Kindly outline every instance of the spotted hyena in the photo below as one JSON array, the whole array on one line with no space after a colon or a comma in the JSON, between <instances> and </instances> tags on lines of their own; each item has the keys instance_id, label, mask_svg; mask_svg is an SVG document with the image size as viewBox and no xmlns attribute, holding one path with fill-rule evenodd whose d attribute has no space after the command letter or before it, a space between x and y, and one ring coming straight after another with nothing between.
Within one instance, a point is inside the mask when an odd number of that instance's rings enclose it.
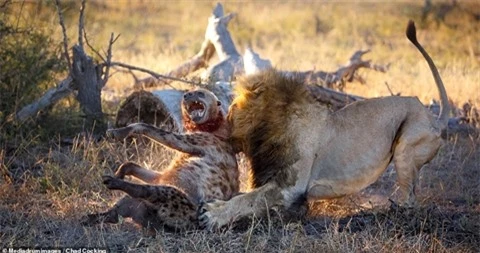
<instances>
[{"instance_id":1,"label":"spotted hyena","mask_svg":"<svg viewBox=\"0 0 480 253\"><path fill-rule=\"evenodd\" d=\"M114 176L103 176L103 182L109 189L120 190L129 194L117 202L108 212L88 215L85 223L89 224L101 222L118 223L119 216L128 217L145 227L156 229L163 228L177 230L191 229L197 226L196 212L200 203L215 199L227 200L239 192L238 168L234 150L227 140L230 134L230 130L221 107L221 103L211 91L201 89L184 93L182 104L183 123L186 131L182 134L169 132L144 123L135 123L123 128L108 130L107 135L110 139L122 140L128 136L137 135L146 136L172 149L179 151L177 157L171 162L170 166L161 172L152 171L130 162L121 165ZM124 181L124 176L134 176L147 184L136 184Z\"/></svg>"}]
</instances>

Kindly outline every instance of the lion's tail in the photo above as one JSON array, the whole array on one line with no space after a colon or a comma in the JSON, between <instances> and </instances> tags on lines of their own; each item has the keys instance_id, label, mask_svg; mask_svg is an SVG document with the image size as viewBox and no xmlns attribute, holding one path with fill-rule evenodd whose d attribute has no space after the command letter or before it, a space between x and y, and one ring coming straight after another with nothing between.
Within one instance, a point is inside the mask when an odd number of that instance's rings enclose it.
<instances>
[{"instance_id":1,"label":"lion's tail","mask_svg":"<svg viewBox=\"0 0 480 253\"><path fill-rule=\"evenodd\" d=\"M416 35L416 30L414 22L410 20L407 26L406 33L407 38L413 43L424 57L428 64L435 80L435 82L439 91L441 110L438 119L438 121L442 123L442 125L446 127L448 123L449 115L451 109L449 103L445 87L438 71L433 61L429 55L426 51L420 44L417 40Z\"/></svg>"}]
</instances>

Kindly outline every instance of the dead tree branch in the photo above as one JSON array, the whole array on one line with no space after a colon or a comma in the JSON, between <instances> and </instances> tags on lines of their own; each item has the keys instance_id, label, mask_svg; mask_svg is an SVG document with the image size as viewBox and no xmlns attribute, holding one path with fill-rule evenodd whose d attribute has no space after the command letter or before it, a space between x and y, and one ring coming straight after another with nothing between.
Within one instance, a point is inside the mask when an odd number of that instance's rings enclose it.
<instances>
[{"instance_id":1,"label":"dead tree branch","mask_svg":"<svg viewBox=\"0 0 480 253\"><path fill-rule=\"evenodd\" d=\"M208 62L213 56L215 49L212 44L208 41L204 41L199 52L193 57L176 68L172 70L166 74L161 75L148 70L141 68L131 68L133 69L150 74L151 77L144 78L139 80L134 83L134 88L136 89L156 87L160 87L165 85L169 85L172 81L176 81L189 82L180 78L186 76L191 73L196 71L199 69L208 67ZM126 67L125 65L120 67Z\"/></svg>"},{"instance_id":2,"label":"dead tree branch","mask_svg":"<svg viewBox=\"0 0 480 253\"><path fill-rule=\"evenodd\" d=\"M313 83L324 86L328 88L335 88L341 91L344 89L346 82L352 82L356 78L355 73L361 68L365 68L370 69L381 72L385 72L389 69L389 64L385 65L380 65L372 64L370 60L363 60L362 56L371 51L369 50L358 50L351 56L349 62L344 66L333 72L317 71L291 72L291 73L304 78L306 83Z\"/></svg>"},{"instance_id":3,"label":"dead tree branch","mask_svg":"<svg viewBox=\"0 0 480 253\"><path fill-rule=\"evenodd\" d=\"M112 53L112 48L114 43L116 42L120 35L118 35L115 37L114 38L114 33L111 33L111 34L107 51L106 56L106 60L104 60L105 64L105 69L102 80L101 79L100 85L100 89L104 87L106 84L110 76L109 75L111 65Z\"/></svg>"},{"instance_id":4,"label":"dead tree branch","mask_svg":"<svg viewBox=\"0 0 480 253\"><path fill-rule=\"evenodd\" d=\"M26 106L16 113L9 116L8 120L9 122L14 121L24 122L29 118L35 115L40 111L56 103L63 98L69 95L73 92L73 80L71 76L67 76L67 78L63 80L55 87L50 89L39 99L33 103Z\"/></svg>"},{"instance_id":5,"label":"dead tree branch","mask_svg":"<svg viewBox=\"0 0 480 253\"><path fill-rule=\"evenodd\" d=\"M66 29L64 21L63 14L60 7L59 0L55 0L57 12L59 17L59 22L62 30L63 38L64 55L67 62L67 66L68 66L70 73L71 71L71 62L69 54L68 45L68 37L66 33Z\"/></svg>"},{"instance_id":6,"label":"dead tree branch","mask_svg":"<svg viewBox=\"0 0 480 253\"><path fill-rule=\"evenodd\" d=\"M78 45L83 48L84 47L83 42L84 23L84 18L85 4L86 0L82 0L81 5L79 19L78 37Z\"/></svg>"},{"instance_id":7,"label":"dead tree branch","mask_svg":"<svg viewBox=\"0 0 480 253\"><path fill-rule=\"evenodd\" d=\"M103 119L103 115L101 103L101 90L108 78L106 74L102 80L102 73L102 68L90 57L85 52L83 46L84 22L85 0L82 1L81 6L78 28L78 44L72 48L73 53L70 59L68 48L68 39L59 0L55 1L63 36L63 44L65 56L69 69L68 76L57 87L49 89L41 98L17 112L9 116L9 119L22 122L35 115L39 111L57 102L62 98L70 94L75 90L78 90L76 98L80 102L80 106L86 117L86 129L91 130L91 127ZM107 54L107 61L111 61L111 50L114 40L112 35L109 46L109 54Z\"/></svg>"},{"instance_id":8,"label":"dead tree branch","mask_svg":"<svg viewBox=\"0 0 480 253\"><path fill-rule=\"evenodd\" d=\"M223 6L219 3L217 3L212 15L209 19L206 31L205 38L209 40L214 46L220 62L208 69L204 75L204 79L211 80L212 82L219 81L232 81L236 75L244 74L244 68L243 59L236 49L227 27L228 24L236 14L231 13L224 16Z\"/></svg>"},{"instance_id":9,"label":"dead tree branch","mask_svg":"<svg viewBox=\"0 0 480 253\"><path fill-rule=\"evenodd\" d=\"M206 66L209 59L216 52L220 61L211 67L201 76L210 83L217 81L229 81L234 80L234 77L241 74L252 74L271 67L272 65L268 60L260 58L251 48L247 48L243 57L237 51L227 27L228 23L236 15L232 14L224 15L223 5L217 4L209 18L201 51L193 58L163 76L170 77L170 80L160 79L154 76L143 79L136 83L135 88L144 87L153 87L159 85L164 85L170 82L176 78L185 76L198 69ZM365 51L359 50L352 55L346 65L333 72L317 71L307 71L303 72L289 71L284 71L285 74L290 74L303 77L307 83L315 83L330 88L336 88L343 91L346 82L350 82L356 79L362 79L355 73L361 68L366 68L382 72L387 72L389 65L380 65L372 64L370 60L363 60L362 56L370 51ZM207 47L209 51L208 57L204 57Z\"/></svg>"},{"instance_id":10,"label":"dead tree branch","mask_svg":"<svg viewBox=\"0 0 480 253\"><path fill-rule=\"evenodd\" d=\"M186 80L172 76L159 74L155 72L141 67L137 67L132 65L127 64L118 62L112 62L111 61L110 66L124 68L130 70L134 70L150 74L152 76L149 78L154 78L162 81L158 82L153 82L156 86L160 86L161 84L169 86L169 87L173 88L175 88L169 84L173 81L177 81L189 84L193 86L200 85L198 84L200 83L187 80ZM139 81L142 82L144 81L141 81L146 79L143 79Z\"/></svg>"},{"instance_id":11,"label":"dead tree branch","mask_svg":"<svg viewBox=\"0 0 480 253\"><path fill-rule=\"evenodd\" d=\"M84 31L84 36L85 42L90 50L96 54L98 58L99 57L103 62L106 62L106 60L90 43L88 39L88 37L86 33L86 31Z\"/></svg>"},{"instance_id":12,"label":"dead tree branch","mask_svg":"<svg viewBox=\"0 0 480 253\"><path fill-rule=\"evenodd\" d=\"M350 103L365 99L362 97L345 93L336 91L331 89L320 86L314 85L308 85L307 87L315 99L321 103L330 106L333 111L338 110L344 107Z\"/></svg>"},{"instance_id":13,"label":"dead tree branch","mask_svg":"<svg viewBox=\"0 0 480 253\"><path fill-rule=\"evenodd\" d=\"M223 7L219 2L214 9L211 17L209 18L205 34L205 37L200 50L194 57L167 73L162 75L164 77L158 78L154 76L142 79L134 84L136 89L143 87L148 88L164 85L187 75L202 68L206 68L210 65L208 63L216 52L220 62L208 69L203 76L203 80L218 81L228 81L232 80L234 76L243 73L243 61L241 56L236 49L230 34L227 28L228 23L235 16L232 14L224 15Z\"/></svg>"},{"instance_id":14,"label":"dead tree branch","mask_svg":"<svg viewBox=\"0 0 480 253\"><path fill-rule=\"evenodd\" d=\"M271 62L267 59L262 59L258 54L254 52L252 48L248 47L245 51L245 52L243 56L244 69L245 75L250 75L267 69L272 68L272 66Z\"/></svg>"}]
</instances>

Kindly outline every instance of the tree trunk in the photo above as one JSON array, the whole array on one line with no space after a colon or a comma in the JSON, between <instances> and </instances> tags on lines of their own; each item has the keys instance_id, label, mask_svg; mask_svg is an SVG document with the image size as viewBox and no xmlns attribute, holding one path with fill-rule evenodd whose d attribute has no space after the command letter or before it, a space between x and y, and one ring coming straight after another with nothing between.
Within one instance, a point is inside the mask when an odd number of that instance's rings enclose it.
<instances>
[{"instance_id":1,"label":"tree trunk","mask_svg":"<svg viewBox=\"0 0 480 253\"><path fill-rule=\"evenodd\" d=\"M87 131L100 127L99 131L105 130L103 119L103 116L101 100L101 87L102 89L101 69L93 62L92 58L86 55L83 48L78 45L73 46L72 74L71 72L74 81L74 85L78 92L76 97L80 104L81 109L85 115L86 119L85 127Z\"/></svg>"}]
</instances>

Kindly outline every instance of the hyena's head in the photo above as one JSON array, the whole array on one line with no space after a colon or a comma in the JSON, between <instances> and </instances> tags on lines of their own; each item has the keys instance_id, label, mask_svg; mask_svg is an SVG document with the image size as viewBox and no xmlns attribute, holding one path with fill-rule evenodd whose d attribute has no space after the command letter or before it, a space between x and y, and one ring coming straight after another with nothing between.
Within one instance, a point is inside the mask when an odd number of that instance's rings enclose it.
<instances>
[{"instance_id":1,"label":"hyena's head","mask_svg":"<svg viewBox=\"0 0 480 253\"><path fill-rule=\"evenodd\" d=\"M226 120L219 99L210 91L203 89L197 89L191 91L185 92L182 101L182 113L184 126L187 131L199 131L214 132L224 124Z\"/></svg>"}]
</instances>

